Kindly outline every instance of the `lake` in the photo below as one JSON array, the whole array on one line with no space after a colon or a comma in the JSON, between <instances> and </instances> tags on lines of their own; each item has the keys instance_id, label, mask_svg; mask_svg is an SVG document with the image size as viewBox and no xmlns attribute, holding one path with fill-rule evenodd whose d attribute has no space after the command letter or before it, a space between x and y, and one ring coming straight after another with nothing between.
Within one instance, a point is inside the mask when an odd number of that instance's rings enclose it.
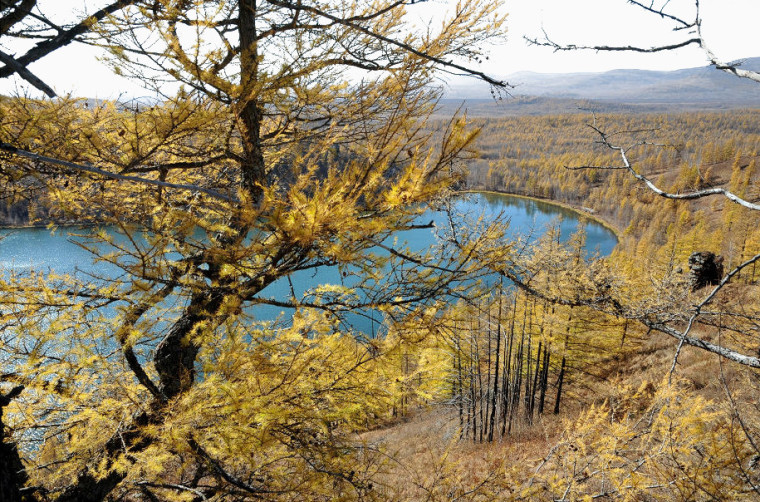
<instances>
[{"instance_id":1,"label":"lake","mask_svg":"<svg viewBox=\"0 0 760 502\"><path fill-rule=\"evenodd\" d=\"M457 199L455 203L456 210L476 217L480 215L487 219L508 218L510 222L510 237L529 235L536 239L551 226L559 225L562 240L567 240L580 227L586 232L586 248L589 253L598 253L602 256L608 255L617 243L614 233L602 225L586 217L581 213L552 204L525 198L492 193L471 193ZM70 232L82 232L82 228L72 229L61 228L55 232L42 228L0 229L0 269L4 271L24 272L33 270L41 272L54 271L60 274L92 271L91 255L73 241ZM297 295L318 284L341 282L336 269L320 269L316 275L313 270L295 275L291 278ZM435 229L422 229L404 232L403 239L407 240L413 249L425 249L435 243ZM267 288L266 295L273 298L291 296L290 286L287 281L280 281ZM257 309L257 318L264 320L276 318L283 310L272 306ZM447 224L443 213L427 213L420 220L426 223L431 220L439 226ZM366 322L359 322L357 327L363 331L374 331L374 322L370 321L368 326ZM102 264L97 266L100 273L107 271Z\"/></svg>"}]
</instances>

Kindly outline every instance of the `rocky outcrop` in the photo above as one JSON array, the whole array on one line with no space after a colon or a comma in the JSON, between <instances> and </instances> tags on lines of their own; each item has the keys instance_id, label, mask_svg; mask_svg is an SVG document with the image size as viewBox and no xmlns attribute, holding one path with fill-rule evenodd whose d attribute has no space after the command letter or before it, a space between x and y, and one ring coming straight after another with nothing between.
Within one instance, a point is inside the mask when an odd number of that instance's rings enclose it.
<instances>
[{"instance_id":1,"label":"rocky outcrop","mask_svg":"<svg viewBox=\"0 0 760 502\"><path fill-rule=\"evenodd\" d=\"M689 274L689 281L692 291L696 291L708 285L715 285L719 284L723 277L723 258L711 252L703 251L701 252L695 252L690 255L688 263L690 271Z\"/></svg>"}]
</instances>

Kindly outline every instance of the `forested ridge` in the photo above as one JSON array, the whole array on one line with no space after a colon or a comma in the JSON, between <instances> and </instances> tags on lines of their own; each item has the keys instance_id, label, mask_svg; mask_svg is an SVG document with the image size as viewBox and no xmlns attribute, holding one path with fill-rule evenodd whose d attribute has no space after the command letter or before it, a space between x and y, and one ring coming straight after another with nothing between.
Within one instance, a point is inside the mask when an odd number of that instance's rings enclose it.
<instances>
[{"instance_id":1,"label":"forested ridge","mask_svg":"<svg viewBox=\"0 0 760 502\"><path fill-rule=\"evenodd\" d=\"M756 197L758 113L752 110L634 115L582 114L469 120L464 110L440 121L438 73L464 73L488 84L496 97L509 86L471 67L487 56L489 44L503 42L505 15L497 1L463 1L438 23L419 29L409 11L426 1L335 1L87 0L92 13L62 20L33 0L1 1L0 37L34 41L13 56L0 50L0 79L13 73L49 98L20 95L0 99L0 185L9 223L87 224L76 241L112 273L39 269L3 270L0 276L0 494L9 501L480 500L736 500L760 498L760 412L757 402L759 360L756 264L759 259ZM582 231L563 244L556 228L536 229L537 239L508 238L509 219L456 214L454 200L465 187L502 191L568 203L617 227L622 241L609 258L586 254ZM158 98L126 104L60 96L28 66L75 40L105 49L114 73L132 75ZM436 245L414 250L398 234L432 227L420 218L430 209L447 215ZM334 281L302 289L294 281L327 266L336 272ZM369 334L351 324L356 316L381 321ZM679 195L720 187L721 191L678 201ZM279 309L275 320L258 315L262 308Z\"/></svg>"},{"instance_id":2,"label":"forested ridge","mask_svg":"<svg viewBox=\"0 0 760 502\"><path fill-rule=\"evenodd\" d=\"M737 222L747 223L747 229L754 229L755 214L719 200L701 200L690 203L673 203L641 188L628 173L617 170L591 169L572 169L581 166L618 166L621 162L617 154L597 144L597 137L589 125L594 124L617 134L621 143L647 143L635 149L633 158L640 170L672 192L681 192L715 186L727 187L753 200L757 199L757 153L760 146L760 112L753 110L724 112L698 112L655 114L582 114L483 120L479 146L483 152L481 158L470 163L469 184L474 188L502 191L563 202L601 217L619 230L625 245L639 244L642 250L660 247L678 234L677 225L699 232L710 231L710 239L694 242L694 246L702 245L735 261L742 259L742 244L734 242L734 238L752 239L752 232L736 231Z\"/></svg>"}]
</instances>

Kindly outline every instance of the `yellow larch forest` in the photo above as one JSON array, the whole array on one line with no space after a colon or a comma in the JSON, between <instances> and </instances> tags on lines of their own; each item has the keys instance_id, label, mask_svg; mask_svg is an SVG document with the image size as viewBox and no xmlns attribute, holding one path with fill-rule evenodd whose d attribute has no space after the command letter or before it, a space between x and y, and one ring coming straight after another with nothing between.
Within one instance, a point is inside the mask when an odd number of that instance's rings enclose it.
<instances>
[{"instance_id":1,"label":"yellow larch forest","mask_svg":"<svg viewBox=\"0 0 760 502\"><path fill-rule=\"evenodd\" d=\"M759 497L756 323L760 317L756 296L757 212L711 198L684 203L658 198L622 171L565 167L620 164L615 150L593 150L583 114L470 120L464 112L441 122L437 115L436 71L465 72L500 89L504 84L468 68L506 35L499 2L465 0L428 31L412 29L405 1L171 0L92 2L92 15L58 28L32 0L3 1L0 37L41 36L31 51L3 64L43 92L55 92L24 68L75 38L109 49L114 71L138 77L160 94L168 81L179 86L152 102L99 102L67 96L48 99L14 96L0 99L0 169L5 221L81 224L94 260L119 270L114 276L3 272L0 277L1 493L9 500L93 501L98 500L735 500ZM635 152L636 168L673 192L723 185L747 200L756 198L758 113L751 111L599 116L600 126L670 147L642 144ZM621 242L610 258L586 258L582 233L562 246L551 229L534 244L506 240L504 223L472 221L429 250L413 251L393 240L395 232L422 226L416 218L430 208L443 209L462 186L545 198L583 208L617 228ZM687 260L695 250L720 254L727 272L747 262L714 296L690 283ZM349 285L323 285L303 295L272 295L273 283L325 266L336 267ZM347 318L368 313L383 320L382 337L354 331ZM274 322L256 317L260 305L290 311ZM364 80L349 79L348 70L364 72Z\"/></svg>"}]
</instances>

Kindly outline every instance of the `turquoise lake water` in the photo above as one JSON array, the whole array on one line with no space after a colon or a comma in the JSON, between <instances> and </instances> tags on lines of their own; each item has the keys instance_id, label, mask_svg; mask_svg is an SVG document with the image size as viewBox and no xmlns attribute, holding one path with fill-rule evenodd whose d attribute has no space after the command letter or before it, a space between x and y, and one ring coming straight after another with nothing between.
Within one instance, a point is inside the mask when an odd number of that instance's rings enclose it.
<instances>
[{"instance_id":1,"label":"turquoise lake water","mask_svg":"<svg viewBox=\"0 0 760 502\"><path fill-rule=\"evenodd\" d=\"M457 210L469 214L472 219L481 216L485 219L509 219L511 237L530 235L535 238L542 234L551 226L560 225L561 239L566 240L580 227L586 232L586 248L590 254L608 255L617 243L616 237L610 230L574 211L558 206L534 200L498 194L476 193L460 197L455 204ZM76 273L94 271L103 274L108 270L102 265L93 265L89 252L77 245L72 233L83 233L82 229L60 229L53 233L49 229L26 228L0 230L0 270L19 272L29 271L67 273ZM340 277L336 269L321 268L317 272L311 271L295 275L290 279L297 295L319 284L340 282ZM407 241L412 249L424 249L435 244L435 230L422 229L404 232L399 238ZM286 281L279 281L266 289L266 296L273 298L291 296L290 284ZM449 225L443 213L428 213L419 220L426 222L432 220L439 228ZM257 310L256 316L260 319L272 319L281 313L281 308L265 307ZM364 331L373 330L374 321L360 321L357 326Z\"/></svg>"},{"instance_id":2,"label":"turquoise lake water","mask_svg":"<svg viewBox=\"0 0 760 502\"><path fill-rule=\"evenodd\" d=\"M500 216L510 220L510 231L514 236L532 233L536 235L542 234L549 225L556 224L561 217L560 227L562 239L567 240L580 225L587 234L587 249L591 252L598 250L602 256L608 255L617 243L614 233L598 223L583 217L580 213L555 205L534 200L498 194L476 193L456 201L457 209L476 216L483 213L488 219ZM44 228L0 229L0 269L28 270L33 269L40 271L54 270L59 273L72 273L78 268L89 271L91 255L73 242L70 233L82 233L81 229L60 229L54 233ZM405 233L404 237L414 247L424 248L434 242L434 231L424 229ZM439 226L446 224L441 213L434 213L420 219L424 221L432 220Z\"/></svg>"}]
</instances>

